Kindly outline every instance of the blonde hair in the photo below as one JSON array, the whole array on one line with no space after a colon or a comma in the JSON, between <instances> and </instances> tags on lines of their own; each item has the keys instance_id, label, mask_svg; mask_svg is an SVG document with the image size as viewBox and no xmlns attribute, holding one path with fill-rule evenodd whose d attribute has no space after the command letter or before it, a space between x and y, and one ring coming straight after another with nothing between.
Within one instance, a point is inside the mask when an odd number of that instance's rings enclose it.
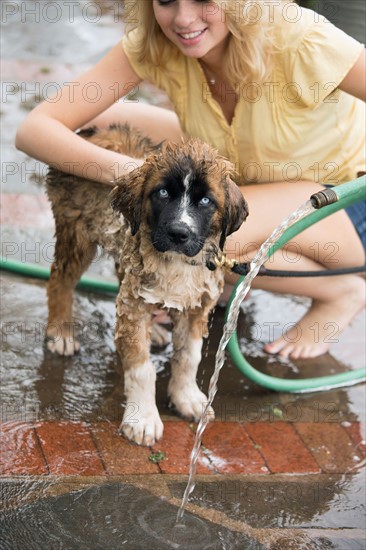
<instances>
[{"instance_id":1,"label":"blonde hair","mask_svg":"<svg viewBox=\"0 0 366 550\"><path fill-rule=\"evenodd\" d=\"M238 83L244 84L254 82L260 83L264 81L271 71L271 57L273 53L273 40L269 18L257 16L265 0L212 0L213 3L223 10L225 21L230 32L230 38L223 65L226 77L233 86ZM154 16L152 0L129 0L125 2L124 17L127 33L139 28L139 39L136 44L135 52L138 62L150 63L168 70L169 61L173 58L181 55L177 47L167 39L161 30Z\"/></svg>"}]
</instances>

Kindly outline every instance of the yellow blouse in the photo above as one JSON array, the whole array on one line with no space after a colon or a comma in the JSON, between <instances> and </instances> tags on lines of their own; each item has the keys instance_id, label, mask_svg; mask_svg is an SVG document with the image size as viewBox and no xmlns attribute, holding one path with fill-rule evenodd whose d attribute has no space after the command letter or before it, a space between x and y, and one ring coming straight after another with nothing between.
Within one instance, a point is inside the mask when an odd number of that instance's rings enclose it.
<instances>
[{"instance_id":1,"label":"yellow blouse","mask_svg":"<svg viewBox=\"0 0 366 550\"><path fill-rule=\"evenodd\" d=\"M123 40L123 47L134 70L141 79L150 81L167 93L180 120L181 126L187 135L197 137L217 148L219 152L233 162L239 175L239 183L310 180L331 185L354 179L359 171L365 171L366 164L365 121L365 104L336 88L362 53L363 45L347 35L321 16L310 10L302 9L300 18L296 22L288 20L282 15L274 23L275 38L278 49L273 59L272 75L262 84L253 83L239 87L239 97L232 122L228 124L220 106L213 98L198 60L181 55L172 61L167 71L153 65L138 63L135 58L133 44L138 38L138 31L130 32Z\"/></svg>"}]
</instances>

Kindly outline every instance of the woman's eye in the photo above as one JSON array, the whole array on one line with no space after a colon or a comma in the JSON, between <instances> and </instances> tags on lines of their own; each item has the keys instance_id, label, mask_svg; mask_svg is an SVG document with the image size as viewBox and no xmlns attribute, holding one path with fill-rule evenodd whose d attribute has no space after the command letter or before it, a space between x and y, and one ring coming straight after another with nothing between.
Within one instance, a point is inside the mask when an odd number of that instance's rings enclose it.
<instances>
[{"instance_id":1,"label":"woman's eye","mask_svg":"<svg viewBox=\"0 0 366 550\"><path fill-rule=\"evenodd\" d=\"M158 191L158 196L161 198L165 199L169 197L169 195L168 191L164 188L163 188Z\"/></svg>"},{"instance_id":2,"label":"woman's eye","mask_svg":"<svg viewBox=\"0 0 366 550\"><path fill-rule=\"evenodd\" d=\"M157 0L157 3L162 6L170 4L174 2L176 0ZM194 0L198 3L207 3L211 1L212 0Z\"/></svg>"},{"instance_id":3,"label":"woman's eye","mask_svg":"<svg viewBox=\"0 0 366 550\"><path fill-rule=\"evenodd\" d=\"M204 197L198 202L203 206L207 206L211 203L211 199L208 197Z\"/></svg>"}]
</instances>

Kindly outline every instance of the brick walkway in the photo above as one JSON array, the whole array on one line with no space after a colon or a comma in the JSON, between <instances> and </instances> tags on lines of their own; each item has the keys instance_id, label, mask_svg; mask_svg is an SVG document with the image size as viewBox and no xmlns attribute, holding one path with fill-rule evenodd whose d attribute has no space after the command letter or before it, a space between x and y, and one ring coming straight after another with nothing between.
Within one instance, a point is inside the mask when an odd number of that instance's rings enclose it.
<instances>
[{"instance_id":1,"label":"brick walkway","mask_svg":"<svg viewBox=\"0 0 366 550\"><path fill-rule=\"evenodd\" d=\"M151 448L141 447L131 444L118 434L118 424L105 421L91 424L80 422L49 421L32 423L4 422L1 427L1 475L13 475L98 476L144 474L187 474L189 470L189 459L194 439L194 425L179 421L166 421L163 439ZM297 423L275 422L241 423L215 421L208 426L203 438L203 447L199 461L197 474L262 474L349 473L362 463L366 455L366 444L362 434L365 426L358 423ZM151 460L159 450L165 457L156 463Z\"/></svg>"}]
</instances>

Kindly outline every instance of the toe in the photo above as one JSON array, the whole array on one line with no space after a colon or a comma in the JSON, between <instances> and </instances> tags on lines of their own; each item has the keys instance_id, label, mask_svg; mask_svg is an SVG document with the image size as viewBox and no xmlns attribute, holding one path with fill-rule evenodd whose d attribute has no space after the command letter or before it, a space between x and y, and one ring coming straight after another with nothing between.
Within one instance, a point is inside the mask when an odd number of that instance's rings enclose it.
<instances>
[{"instance_id":1,"label":"toe","mask_svg":"<svg viewBox=\"0 0 366 550\"><path fill-rule=\"evenodd\" d=\"M277 354L286 346L286 342L282 339L278 339L280 340L275 340L274 342L266 344L264 347L264 351L271 354Z\"/></svg>"}]
</instances>

